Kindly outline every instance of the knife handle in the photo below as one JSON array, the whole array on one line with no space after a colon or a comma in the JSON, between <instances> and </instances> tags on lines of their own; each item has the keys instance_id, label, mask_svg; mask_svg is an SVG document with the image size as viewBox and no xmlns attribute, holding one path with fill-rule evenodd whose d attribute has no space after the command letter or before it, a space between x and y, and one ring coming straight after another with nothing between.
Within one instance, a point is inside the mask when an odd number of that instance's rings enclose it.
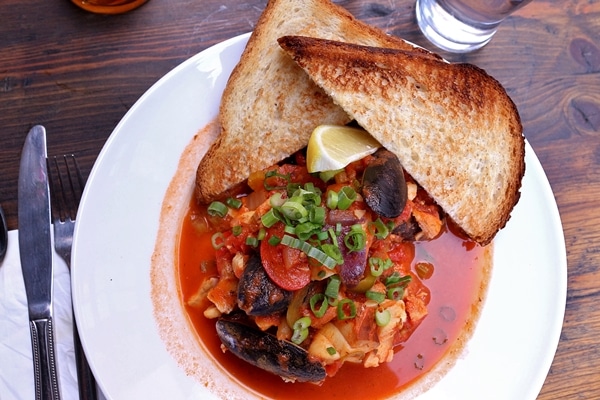
<instances>
[{"instance_id":1,"label":"knife handle","mask_svg":"<svg viewBox=\"0 0 600 400\"><path fill-rule=\"evenodd\" d=\"M46 318L30 321L30 327L32 342L34 371L35 387L35 396L36 400L60 400L60 395L58 377L54 348L54 338L52 318Z\"/></svg>"}]
</instances>

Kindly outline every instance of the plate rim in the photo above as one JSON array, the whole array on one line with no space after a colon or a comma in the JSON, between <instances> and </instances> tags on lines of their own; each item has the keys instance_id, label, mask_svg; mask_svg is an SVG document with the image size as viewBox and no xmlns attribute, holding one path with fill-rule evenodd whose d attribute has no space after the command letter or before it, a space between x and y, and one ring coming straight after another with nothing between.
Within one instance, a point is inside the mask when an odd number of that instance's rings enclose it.
<instances>
[{"instance_id":1,"label":"plate rim","mask_svg":"<svg viewBox=\"0 0 600 400\"><path fill-rule=\"evenodd\" d=\"M556 268L558 272L556 283L560 291L557 295L555 305L557 313L549 342L553 351L546 351L544 360L541 361L543 373L538 373L531 386L531 399L535 398L540 391L543 385L557 350L565 314L567 289L567 262L565 242L560 213L549 182L541 164L529 142L526 139L526 174L533 169L539 183L544 190L543 197L549 201L548 205L552 212L552 226L559 229L553 229L554 240L559 246L555 249L559 255ZM102 173L107 158L115 145L115 141L121 136L123 136L129 122L159 88L191 66L199 59L213 54L217 55L220 51L245 41L252 33L248 32L231 38L207 48L182 62L162 77L143 94L119 122L105 143L90 173L82 199L76 226L73 250L74 266L81 255L81 247L78 239L80 234L81 225L86 223L87 205L91 191L90 187L99 179L98 175ZM81 274L81 269L76 267L73 271L72 289L73 293L73 302L76 318L85 321L82 309L78 307L83 298L78 284ZM83 325L82 340L84 347L91 345L85 341L86 335L85 330L90 328ZM90 363L95 371L93 356ZM482 309L482 313L486 310L487 300ZM86 347L86 350L94 351ZM493 279L492 275L490 287Z\"/></svg>"}]
</instances>

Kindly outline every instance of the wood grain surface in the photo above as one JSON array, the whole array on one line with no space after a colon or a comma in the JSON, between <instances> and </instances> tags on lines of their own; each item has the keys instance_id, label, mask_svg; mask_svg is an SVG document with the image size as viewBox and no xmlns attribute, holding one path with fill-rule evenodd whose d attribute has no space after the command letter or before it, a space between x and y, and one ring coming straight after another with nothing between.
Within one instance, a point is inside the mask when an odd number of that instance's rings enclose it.
<instances>
[{"instance_id":1,"label":"wood grain surface","mask_svg":"<svg viewBox=\"0 0 600 400\"><path fill-rule=\"evenodd\" d=\"M49 155L76 154L85 175L89 174L95 160L113 129L138 98L160 78L184 60L214 44L252 29L267 0L152 0L134 12L112 16L95 15L81 10L66 0L3 0L0 4L0 200L5 211L10 229L17 228L17 181L20 152L27 132L36 123L47 127ZM441 52L448 60L473 63L485 69L504 85L520 111L525 134L543 165L555 195L563 223L568 256L568 294L563 331L556 355L539 399L600 399L600 188L600 2L589 0L535 0L505 21L491 43L478 52L457 56ZM416 26L413 0L348 0L336 1L362 20L433 50Z\"/></svg>"}]
</instances>

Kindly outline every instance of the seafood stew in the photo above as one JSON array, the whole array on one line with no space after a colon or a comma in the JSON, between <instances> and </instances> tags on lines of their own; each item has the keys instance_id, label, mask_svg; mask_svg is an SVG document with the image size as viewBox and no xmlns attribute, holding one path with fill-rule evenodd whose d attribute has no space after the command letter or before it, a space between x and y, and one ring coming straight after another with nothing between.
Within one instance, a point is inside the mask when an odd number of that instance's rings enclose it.
<instances>
[{"instance_id":1,"label":"seafood stew","mask_svg":"<svg viewBox=\"0 0 600 400\"><path fill-rule=\"evenodd\" d=\"M428 196L402 169L395 157L384 149L333 174L310 175L306 172L304 155L301 151L289 160L251 175L246 189L225 200L203 208L192 202L181 235L179 270L183 299L191 321L208 350L238 379L267 396L285 381L320 383L324 393L352 374L358 374L353 382L361 381L374 371L374 377L381 373L382 365L397 374L394 384L379 390L383 396L393 394L435 366L443 356L454 348L456 339L471 329L475 311L481 298L486 267L485 249L462 237ZM246 367L232 354L270 373L263 379L249 379ZM294 393L312 392L317 385L294 385ZM353 397L362 392L353 387ZM373 396L371 390L362 394Z\"/></svg>"}]
</instances>

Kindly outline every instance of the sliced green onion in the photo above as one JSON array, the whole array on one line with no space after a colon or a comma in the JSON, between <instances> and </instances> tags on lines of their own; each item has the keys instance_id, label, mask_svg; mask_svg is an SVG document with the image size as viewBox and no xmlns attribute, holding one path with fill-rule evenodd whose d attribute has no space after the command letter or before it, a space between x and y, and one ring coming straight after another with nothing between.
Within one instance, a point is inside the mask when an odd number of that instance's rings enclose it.
<instances>
[{"instance_id":1,"label":"sliced green onion","mask_svg":"<svg viewBox=\"0 0 600 400\"><path fill-rule=\"evenodd\" d=\"M385 282L383 283L387 286L398 285L405 285L409 283L412 279L411 275L401 276L398 272L394 272L393 274L386 278Z\"/></svg>"},{"instance_id":2,"label":"sliced green onion","mask_svg":"<svg viewBox=\"0 0 600 400\"><path fill-rule=\"evenodd\" d=\"M227 198L226 201L227 206L228 206L235 209L239 209L242 205L242 201L236 198Z\"/></svg>"},{"instance_id":3,"label":"sliced green onion","mask_svg":"<svg viewBox=\"0 0 600 400\"><path fill-rule=\"evenodd\" d=\"M325 295L321 293L317 293L310 298L309 302L311 310L315 316L315 317L320 318L324 316L329 306L328 302L325 297Z\"/></svg>"},{"instance_id":4,"label":"sliced green onion","mask_svg":"<svg viewBox=\"0 0 600 400\"><path fill-rule=\"evenodd\" d=\"M242 226L238 225L232 227L232 234L237 237L238 236L242 233Z\"/></svg>"},{"instance_id":5,"label":"sliced green onion","mask_svg":"<svg viewBox=\"0 0 600 400\"><path fill-rule=\"evenodd\" d=\"M273 246L279 245L278 244L282 241L280 240L282 239L275 235L274 235L270 237L269 236L268 243Z\"/></svg>"},{"instance_id":6,"label":"sliced green onion","mask_svg":"<svg viewBox=\"0 0 600 400\"><path fill-rule=\"evenodd\" d=\"M228 211L228 210L227 206L223 203L219 201L215 201L211 203L207 209L208 214L211 216L217 216L222 218L226 216Z\"/></svg>"},{"instance_id":7,"label":"sliced green onion","mask_svg":"<svg viewBox=\"0 0 600 400\"><path fill-rule=\"evenodd\" d=\"M319 232L322 226L311 222L305 222L300 224L295 227L295 233L298 238L302 240L306 240L310 238L313 234Z\"/></svg>"},{"instance_id":8,"label":"sliced green onion","mask_svg":"<svg viewBox=\"0 0 600 400\"><path fill-rule=\"evenodd\" d=\"M302 329L298 330L294 330L291 339L292 342L298 345L302 343L308 336L309 331L307 330L309 329Z\"/></svg>"},{"instance_id":9,"label":"sliced green onion","mask_svg":"<svg viewBox=\"0 0 600 400\"><path fill-rule=\"evenodd\" d=\"M325 296L326 296L330 298L337 298L339 293L340 283L341 282L340 277L336 275L332 275L329 279L328 283L325 290Z\"/></svg>"},{"instance_id":10,"label":"sliced green onion","mask_svg":"<svg viewBox=\"0 0 600 400\"><path fill-rule=\"evenodd\" d=\"M404 296L404 291L405 291L404 287L400 286L396 286L391 288L387 290L387 298L393 300L401 300Z\"/></svg>"},{"instance_id":11,"label":"sliced green onion","mask_svg":"<svg viewBox=\"0 0 600 400\"><path fill-rule=\"evenodd\" d=\"M357 193L352 187L348 186L344 186L338 194L337 208L341 210L345 210L349 208L357 197Z\"/></svg>"},{"instance_id":12,"label":"sliced green onion","mask_svg":"<svg viewBox=\"0 0 600 400\"><path fill-rule=\"evenodd\" d=\"M368 261L369 266L371 274L375 277L379 277L384 271L388 269L392 266L392 262L389 258L384 260L378 257L370 257Z\"/></svg>"},{"instance_id":13,"label":"sliced green onion","mask_svg":"<svg viewBox=\"0 0 600 400\"><path fill-rule=\"evenodd\" d=\"M261 216L261 221L263 225L267 228L269 228L279 221L279 219L276 214L274 209L273 208Z\"/></svg>"},{"instance_id":14,"label":"sliced green onion","mask_svg":"<svg viewBox=\"0 0 600 400\"><path fill-rule=\"evenodd\" d=\"M264 228L260 228L257 237L257 239L260 241L264 239L266 235L266 230Z\"/></svg>"},{"instance_id":15,"label":"sliced green onion","mask_svg":"<svg viewBox=\"0 0 600 400\"><path fill-rule=\"evenodd\" d=\"M343 256L341 252L341 251L337 245L331 244L326 243L326 244L321 245L321 250L328 256L335 260L338 265L344 264L343 263Z\"/></svg>"},{"instance_id":16,"label":"sliced green onion","mask_svg":"<svg viewBox=\"0 0 600 400\"><path fill-rule=\"evenodd\" d=\"M295 330L298 329L306 329L311 326L311 321L310 317L306 316L304 316L295 321L292 328Z\"/></svg>"},{"instance_id":17,"label":"sliced green onion","mask_svg":"<svg viewBox=\"0 0 600 400\"><path fill-rule=\"evenodd\" d=\"M301 202L296 199L288 199L281 207L281 212L287 217L292 220L298 220L308 215L308 211L301 203Z\"/></svg>"},{"instance_id":18,"label":"sliced green onion","mask_svg":"<svg viewBox=\"0 0 600 400\"><path fill-rule=\"evenodd\" d=\"M372 300L378 303L378 304L384 301L386 297L386 294L369 290L368 289L365 293L366 298L370 300Z\"/></svg>"},{"instance_id":19,"label":"sliced green onion","mask_svg":"<svg viewBox=\"0 0 600 400\"><path fill-rule=\"evenodd\" d=\"M336 209L338 204L338 193L330 189L327 193L326 204L327 208L328 208L332 210Z\"/></svg>"},{"instance_id":20,"label":"sliced green onion","mask_svg":"<svg viewBox=\"0 0 600 400\"><path fill-rule=\"evenodd\" d=\"M319 177L322 181L327 182L337 175L339 172L343 171L343 169L339 169L337 170L333 170L323 171L319 173Z\"/></svg>"},{"instance_id":21,"label":"sliced green onion","mask_svg":"<svg viewBox=\"0 0 600 400\"><path fill-rule=\"evenodd\" d=\"M286 200L280 192L277 192L272 195L269 199L270 205L274 208L282 206L284 204Z\"/></svg>"},{"instance_id":22,"label":"sliced green onion","mask_svg":"<svg viewBox=\"0 0 600 400\"><path fill-rule=\"evenodd\" d=\"M316 260L330 269L334 268L337 262L321 250L305 242L309 247L307 252L304 248L303 250L308 256Z\"/></svg>"},{"instance_id":23,"label":"sliced green onion","mask_svg":"<svg viewBox=\"0 0 600 400\"><path fill-rule=\"evenodd\" d=\"M212 247L216 250L218 250L222 247L223 247L225 243L225 239L223 233L221 232L217 232L212 235L211 240Z\"/></svg>"},{"instance_id":24,"label":"sliced green onion","mask_svg":"<svg viewBox=\"0 0 600 400\"><path fill-rule=\"evenodd\" d=\"M320 192L316 192L314 186L312 186L312 190L298 189L293 193L291 197L300 199L303 204L315 206L321 203L321 199Z\"/></svg>"},{"instance_id":25,"label":"sliced green onion","mask_svg":"<svg viewBox=\"0 0 600 400\"><path fill-rule=\"evenodd\" d=\"M252 247L257 247L259 243L259 241L256 237L248 236L246 239L245 244Z\"/></svg>"},{"instance_id":26,"label":"sliced green onion","mask_svg":"<svg viewBox=\"0 0 600 400\"><path fill-rule=\"evenodd\" d=\"M329 228L328 231L329 235L331 238L333 245L336 245L334 246L338 247L338 241L336 233L333 228Z\"/></svg>"},{"instance_id":27,"label":"sliced green onion","mask_svg":"<svg viewBox=\"0 0 600 400\"><path fill-rule=\"evenodd\" d=\"M389 311L389 310L386 309L381 311L377 310L376 309L375 316L375 320L377 325L381 327L385 326L389 323L391 319L391 315Z\"/></svg>"},{"instance_id":28,"label":"sliced green onion","mask_svg":"<svg viewBox=\"0 0 600 400\"><path fill-rule=\"evenodd\" d=\"M366 240L366 234L360 224L353 225L348 233L344 238L344 242L347 248L351 251L359 251L365 248Z\"/></svg>"},{"instance_id":29,"label":"sliced green onion","mask_svg":"<svg viewBox=\"0 0 600 400\"><path fill-rule=\"evenodd\" d=\"M320 231L316 233L316 236L319 241L323 241L329 238L329 235L327 231Z\"/></svg>"},{"instance_id":30,"label":"sliced green onion","mask_svg":"<svg viewBox=\"0 0 600 400\"><path fill-rule=\"evenodd\" d=\"M281 243L285 245L293 248L300 249L301 245L301 241L298 239L288 235L284 235L282 239L281 238Z\"/></svg>"},{"instance_id":31,"label":"sliced green onion","mask_svg":"<svg viewBox=\"0 0 600 400\"><path fill-rule=\"evenodd\" d=\"M302 343L308 336L308 328L311 324L311 318L306 316L300 318L294 322L293 327L293 332L291 340L293 343L298 344Z\"/></svg>"},{"instance_id":32,"label":"sliced green onion","mask_svg":"<svg viewBox=\"0 0 600 400\"><path fill-rule=\"evenodd\" d=\"M381 263L381 259L377 257L370 257L368 261L368 262L370 269L371 275L375 277L378 277L384 272L383 263Z\"/></svg>"},{"instance_id":33,"label":"sliced green onion","mask_svg":"<svg viewBox=\"0 0 600 400\"><path fill-rule=\"evenodd\" d=\"M384 239L388 236L390 232L387 226L383 222L379 217L377 220L370 223L369 226L373 231L374 234L376 238L380 239Z\"/></svg>"},{"instance_id":34,"label":"sliced green onion","mask_svg":"<svg viewBox=\"0 0 600 400\"><path fill-rule=\"evenodd\" d=\"M338 352L337 351L334 347L330 346L331 347L327 347L326 350L328 353L328 354L333 356L334 355Z\"/></svg>"},{"instance_id":35,"label":"sliced green onion","mask_svg":"<svg viewBox=\"0 0 600 400\"><path fill-rule=\"evenodd\" d=\"M286 190L288 194L289 197L292 197L294 192L300 188L300 184L299 183L295 183L291 182L286 185Z\"/></svg>"},{"instance_id":36,"label":"sliced green onion","mask_svg":"<svg viewBox=\"0 0 600 400\"><path fill-rule=\"evenodd\" d=\"M265 178L263 182L263 187L264 185L265 190L269 191L286 187L290 180L291 179L290 174L281 174L276 171L278 170L271 170L273 171L269 171L265 174ZM284 179L287 183L286 182L286 186L271 186L267 181L268 179L273 177Z\"/></svg>"},{"instance_id":37,"label":"sliced green onion","mask_svg":"<svg viewBox=\"0 0 600 400\"><path fill-rule=\"evenodd\" d=\"M347 298L339 301L337 307L337 316L339 320L344 320L354 318L356 315L356 306L353 300Z\"/></svg>"},{"instance_id":38,"label":"sliced green onion","mask_svg":"<svg viewBox=\"0 0 600 400\"><path fill-rule=\"evenodd\" d=\"M309 220L314 223L316 224L323 225L325 222L325 217L326 213L325 208L319 206L319 207L312 207L309 213Z\"/></svg>"},{"instance_id":39,"label":"sliced green onion","mask_svg":"<svg viewBox=\"0 0 600 400\"><path fill-rule=\"evenodd\" d=\"M336 261L321 250L313 246L306 242L288 235L284 235L281 241L281 243L285 245L302 251L308 256L315 259L329 269L333 269L337 265Z\"/></svg>"}]
</instances>

